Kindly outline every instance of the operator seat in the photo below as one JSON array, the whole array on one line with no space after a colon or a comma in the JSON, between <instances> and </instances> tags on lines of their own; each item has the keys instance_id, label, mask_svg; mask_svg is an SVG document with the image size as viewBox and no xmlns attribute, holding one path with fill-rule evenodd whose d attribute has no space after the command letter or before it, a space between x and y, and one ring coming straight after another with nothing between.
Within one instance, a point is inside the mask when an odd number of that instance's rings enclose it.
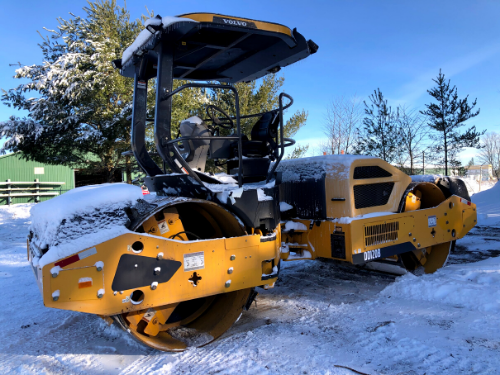
<instances>
[{"instance_id":1,"label":"operator seat","mask_svg":"<svg viewBox=\"0 0 500 375\"><path fill-rule=\"evenodd\" d=\"M211 141L207 139L190 139L183 142L177 146L182 156L193 170L204 172L205 170L207 155ZM181 122L180 127L180 133L181 137L210 137L211 134L205 122L197 116L193 116Z\"/></svg>"},{"instance_id":2,"label":"operator seat","mask_svg":"<svg viewBox=\"0 0 500 375\"><path fill-rule=\"evenodd\" d=\"M245 158L242 160L243 164L243 177L245 182L254 182L266 179L268 173L270 162L276 158L278 152L277 145L275 141L279 119L276 112L267 112L260 117L253 127L251 133L251 141L245 135L242 140L242 154ZM238 155L238 142L236 141L231 143L231 148L232 154L230 160L228 160L228 174L236 174L239 166Z\"/></svg>"}]
</instances>

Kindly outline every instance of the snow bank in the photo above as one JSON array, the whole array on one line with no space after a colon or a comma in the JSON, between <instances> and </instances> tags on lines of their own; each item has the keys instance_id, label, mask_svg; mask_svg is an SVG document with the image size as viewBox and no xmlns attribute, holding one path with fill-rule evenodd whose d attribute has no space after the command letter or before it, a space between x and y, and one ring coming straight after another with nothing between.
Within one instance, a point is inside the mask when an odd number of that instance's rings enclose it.
<instances>
[{"instance_id":1,"label":"snow bank","mask_svg":"<svg viewBox=\"0 0 500 375\"><path fill-rule=\"evenodd\" d=\"M17 219L26 219L30 217L30 209L35 204L31 203L24 203L22 204L15 204L10 206L4 205L6 206L0 206L0 224L3 224L9 221Z\"/></svg>"},{"instance_id":2,"label":"snow bank","mask_svg":"<svg viewBox=\"0 0 500 375\"><path fill-rule=\"evenodd\" d=\"M32 223L30 229L35 234L34 243L41 249L49 247L48 252L42 257L39 264L43 266L58 259L71 255L81 250L112 238L128 231L125 226L127 219L124 208L132 205L139 199L143 197L142 191L139 187L122 183L94 185L74 189L62 195L35 205L31 209L31 217Z\"/></svg>"},{"instance_id":3,"label":"snow bank","mask_svg":"<svg viewBox=\"0 0 500 375\"><path fill-rule=\"evenodd\" d=\"M496 183L491 181L482 181L480 185L478 181L470 178L464 177L459 177L465 184L468 192L471 197L478 192L490 189ZM430 174L428 175L411 175L412 182L428 182L435 183L437 179L446 177L448 177L440 174ZM457 178L456 176L452 176L453 178Z\"/></svg>"},{"instance_id":4,"label":"snow bank","mask_svg":"<svg viewBox=\"0 0 500 375\"><path fill-rule=\"evenodd\" d=\"M500 184L498 181L493 187L485 191L482 191L476 194L471 197L472 202L476 204L477 208L478 216L478 225L495 226L500 226Z\"/></svg>"},{"instance_id":5,"label":"snow bank","mask_svg":"<svg viewBox=\"0 0 500 375\"><path fill-rule=\"evenodd\" d=\"M468 178L462 178L463 182L464 182L471 197L475 194L491 189L496 183L496 181L482 181L480 182L476 180Z\"/></svg>"},{"instance_id":6,"label":"snow bank","mask_svg":"<svg viewBox=\"0 0 500 375\"><path fill-rule=\"evenodd\" d=\"M336 174L340 178L347 178L352 164L355 160L375 159L374 157L359 155L323 155L320 156L286 160L282 160L277 169L278 171L282 172L282 179L284 182L295 181L299 181L307 179L321 179L325 173L330 173Z\"/></svg>"},{"instance_id":7,"label":"snow bank","mask_svg":"<svg viewBox=\"0 0 500 375\"><path fill-rule=\"evenodd\" d=\"M439 270L433 274L426 274L418 277L410 273L398 278L395 283L391 284L381 292L382 296L414 300L437 302L483 312L500 312L500 258L496 257L475 263L454 265Z\"/></svg>"}]
</instances>

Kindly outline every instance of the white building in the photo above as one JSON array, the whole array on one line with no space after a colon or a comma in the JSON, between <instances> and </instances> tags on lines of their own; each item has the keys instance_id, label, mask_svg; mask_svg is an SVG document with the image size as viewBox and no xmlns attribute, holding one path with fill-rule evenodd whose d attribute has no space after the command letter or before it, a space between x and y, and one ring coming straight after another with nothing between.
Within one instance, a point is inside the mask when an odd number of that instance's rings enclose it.
<instances>
[{"instance_id":1,"label":"white building","mask_svg":"<svg viewBox=\"0 0 500 375\"><path fill-rule=\"evenodd\" d=\"M493 172L492 165L474 165L467 168L467 172L466 176L471 179L484 181L493 179Z\"/></svg>"}]
</instances>

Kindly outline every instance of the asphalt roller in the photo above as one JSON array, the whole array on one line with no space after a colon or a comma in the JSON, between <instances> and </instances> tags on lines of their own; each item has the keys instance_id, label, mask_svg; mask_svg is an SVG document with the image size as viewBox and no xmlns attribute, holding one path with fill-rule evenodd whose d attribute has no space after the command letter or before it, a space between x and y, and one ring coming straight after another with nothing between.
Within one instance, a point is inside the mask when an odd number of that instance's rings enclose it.
<instances>
[{"instance_id":1,"label":"asphalt roller","mask_svg":"<svg viewBox=\"0 0 500 375\"><path fill-rule=\"evenodd\" d=\"M417 274L432 273L444 266L457 240L465 236L477 222L476 206L471 202L464 182L458 178L450 177L415 176L416 181L398 169L378 158L349 155L331 155L284 161L279 167L283 181L280 185L280 198L285 203L282 214L283 226L282 230L283 242L281 257L285 261L292 260L326 258L349 262L358 266L395 274L403 274L409 271Z\"/></svg>"},{"instance_id":2,"label":"asphalt roller","mask_svg":"<svg viewBox=\"0 0 500 375\"><path fill-rule=\"evenodd\" d=\"M316 53L319 47L295 30L273 23L206 13L150 19L135 42L113 63L122 75L134 79L131 148L139 166L147 176L144 181L151 195L119 210L108 210L98 206L88 218L80 215L59 224L61 232L71 232L72 224L80 224L82 243L58 258L58 241L51 246L43 242L41 233L31 232L28 238L28 254L45 306L94 314L115 322L145 345L164 351L179 351L191 346L203 346L221 336L253 302L257 288L272 288L277 280L281 261L330 258L362 265L396 265L412 271L432 272L443 266L454 242L474 226L476 219L475 207L460 190L456 181L412 182L410 177L385 162L371 157L342 155L282 161L285 148L295 143L283 134L283 112L292 105L293 99L285 93L280 93L278 108L255 114L240 114L238 92L233 83L257 79ZM207 103L205 119L193 116L181 122L177 138L172 137L172 97L192 87L232 92L234 100L230 110ZM84 240L112 221L119 220L125 231L104 241L90 244ZM156 77L156 102L154 118L148 118L146 105L148 84ZM146 149L146 121L153 121L157 160ZM226 167L227 175L220 176L204 173L207 159ZM241 132L241 119L255 120L249 137ZM189 82L173 90L174 78Z\"/></svg>"},{"instance_id":3,"label":"asphalt roller","mask_svg":"<svg viewBox=\"0 0 500 375\"><path fill-rule=\"evenodd\" d=\"M233 84L257 79L316 53L318 46L295 30L279 24L207 13L197 13L171 17L157 17L147 21L144 29L133 44L112 64L123 76L133 78L134 88L132 119L131 148L139 166L147 176L144 181L151 195L119 210L107 210L99 206L87 217L78 213L73 217L58 224L60 233L70 233L78 225L82 242L58 258L61 242L55 241L49 247L41 232L32 231L28 238L28 255L46 307L97 314L108 321L113 320L140 342L162 351L178 351L190 346L203 346L214 340L226 331L251 304L257 294L255 288L272 288L277 279L280 265L281 232L279 202L279 175L276 171L286 148L295 142L283 136L283 112L292 105L293 99L285 93L279 94L279 108L256 114L240 114L238 92ZM220 108L209 103L206 107L206 120L195 115L181 122L177 138L172 138L172 97L190 88L226 91L233 94L233 108ZM99 243L88 244L90 236L117 219L122 225L124 233ZM147 87L156 77L156 101L154 119L149 118L147 110ZM157 160L146 149L146 124L153 120ZM207 158L228 169L223 179L204 172ZM255 121L249 138L241 132L241 120ZM174 78L188 82L173 91ZM47 206L64 196L42 203ZM75 198L79 193L77 188L71 194Z\"/></svg>"}]
</instances>

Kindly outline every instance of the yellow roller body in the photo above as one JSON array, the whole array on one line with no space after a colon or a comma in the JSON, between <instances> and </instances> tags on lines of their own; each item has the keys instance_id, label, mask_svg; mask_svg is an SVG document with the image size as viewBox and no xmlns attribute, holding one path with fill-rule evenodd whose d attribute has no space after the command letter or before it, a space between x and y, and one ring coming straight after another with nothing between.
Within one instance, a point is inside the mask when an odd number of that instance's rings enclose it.
<instances>
[{"instance_id":1,"label":"yellow roller body","mask_svg":"<svg viewBox=\"0 0 500 375\"><path fill-rule=\"evenodd\" d=\"M279 225L273 233L265 237L260 232L252 235L245 234L237 219L224 209L212 202L186 199L190 213L202 215L211 226L209 232L216 236L235 234L230 238L212 238L189 241L175 203L152 212L138 227L143 233L130 232L39 268L35 267L35 274L41 290L45 306L55 308L115 317L121 325L140 341L159 350L182 350L190 345L201 346L217 338L233 324L254 295L253 288L259 286L272 287L277 278L277 273L269 269L269 265L276 265L279 260L281 237ZM160 282L149 283L153 275L164 275Z\"/></svg>"},{"instance_id":2,"label":"yellow roller body","mask_svg":"<svg viewBox=\"0 0 500 375\"><path fill-rule=\"evenodd\" d=\"M357 158L348 166L342 163L341 155L326 170L326 176L315 184L324 184L325 198L324 209L328 218L322 220L293 218L289 221L302 225L286 224L283 228L283 247L281 258L288 261L301 259L330 258L360 265L376 260L384 259L389 262L396 262L400 259L407 270L412 271L422 266L426 273L432 273L445 264L454 241L465 236L476 223L477 217L475 204L453 194L447 200L441 189L432 182L411 183L410 177L382 160L373 158ZM392 189L383 190L384 195L391 192L382 199L379 195L356 195L356 190L359 185L368 191L373 186L373 192L380 184L392 184ZM370 170L383 176L366 178L366 168L379 168ZM296 217L301 215L299 198ZM381 203L371 205L371 200ZM295 189L301 189L298 183Z\"/></svg>"}]
</instances>

